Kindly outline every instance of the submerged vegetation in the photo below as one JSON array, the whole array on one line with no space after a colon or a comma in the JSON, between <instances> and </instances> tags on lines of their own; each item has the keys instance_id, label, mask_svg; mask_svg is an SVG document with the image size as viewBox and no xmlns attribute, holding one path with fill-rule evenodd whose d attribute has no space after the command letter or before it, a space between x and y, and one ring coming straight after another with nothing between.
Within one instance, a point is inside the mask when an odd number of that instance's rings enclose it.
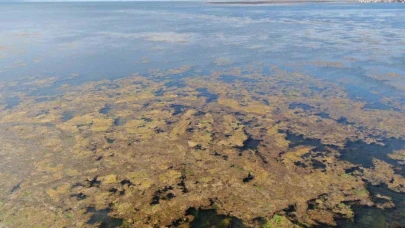
<instances>
[{"instance_id":1,"label":"submerged vegetation","mask_svg":"<svg viewBox=\"0 0 405 228\"><path fill-rule=\"evenodd\" d=\"M188 65L180 68L143 75L136 74L123 79L88 82L78 86L62 85L56 93L38 95L34 92L39 88L48 88L41 78L32 78L24 83L25 90L17 92L7 88L20 85L22 81L3 83L0 106L1 159L0 164L0 226L24 227L28 224L39 227L117 227L209 227L309 227L319 225L335 226L342 219L353 220L357 207L384 209L404 206L396 205L390 196L369 192L369 186L384 185L397 195L405 192L405 181L402 169L405 145L405 129L401 123L405 123L404 105L394 109L375 109L367 107L367 102L350 97L343 86L296 72L291 73L269 65L271 73L253 67L237 68L229 66L228 70L196 75ZM388 105L400 102L401 97L381 98L380 102ZM382 157L375 158L369 147L389 151ZM349 156L352 152L365 157L363 161ZM384 227L400 222L393 219L384 222ZM204 225L210 218L218 223ZM386 144L397 139L395 147ZM172 77L180 73L186 76L179 78Z\"/></svg>"}]
</instances>

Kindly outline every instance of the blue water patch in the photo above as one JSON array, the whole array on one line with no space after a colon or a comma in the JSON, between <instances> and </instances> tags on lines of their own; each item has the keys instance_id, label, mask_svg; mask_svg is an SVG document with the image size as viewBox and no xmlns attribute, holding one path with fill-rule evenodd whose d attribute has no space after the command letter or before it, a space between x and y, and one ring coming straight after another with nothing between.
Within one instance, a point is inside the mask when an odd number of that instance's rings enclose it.
<instances>
[{"instance_id":1,"label":"blue water patch","mask_svg":"<svg viewBox=\"0 0 405 228\"><path fill-rule=\"evenodd\" d=\"M204 97L206 98L206 102L208 103L216 101L218 99L218 95L213 93L209 92L207 88L197 88L197 91L200 93L196 96L199 97Z\"/></svg>"},{"instance_id":2,"label":"blue water patch","mask_svg":"<svg viewBox=\"0 0 405 228\"><path fill-rule=\"evenodd\" d=\"M20 103L20 99L17 97L8 97L10 98L6 98L6 109L10 109L16 106Z\"/></svg>"},{"instance_id":3,"label":"blue water patch","mask_svg":"<svg viewBox=\"0 0 405 228\"><path fill-rule=\"evenodd\" d=\"M87 223L91 225L98 224L98 227L103 228L112 228L119 227L123 224L123 220L121 219L115 218L110 216L109 214L112 210L110 208L99 210L98 210L93 207L89 207L88 209L87 207L87 213L93 213Z\"/></svg>"}]
</instances>

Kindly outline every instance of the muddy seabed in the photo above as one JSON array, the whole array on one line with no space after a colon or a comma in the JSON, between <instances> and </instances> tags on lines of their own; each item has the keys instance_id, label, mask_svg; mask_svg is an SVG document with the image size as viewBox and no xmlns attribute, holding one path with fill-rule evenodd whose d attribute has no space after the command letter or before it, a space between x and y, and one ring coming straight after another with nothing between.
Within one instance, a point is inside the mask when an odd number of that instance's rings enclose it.
<instances>
[{"instance_id":1,"label":"muddy seabed","mask_svg":"<svg viewBox=\"0 0 405 228\"><path fill-rule=\"evenodd\" d=\"M381 98L384 109L370 107L367 102L349 96L341 85L312 77L298 72L287 72L274 66L230 68L220 72L204 73L187 66L178 69L153 71L148 75L135 74L123 79L98 81L75 85L65 84L49 95L35 95L34 90L45 89L59 78L47 79L36 77L1 84L0 123L0 227L190 227L205 227L197 222L199 213L209 221L211 212L217 221L215 227L296 227L333 226L356 221L356 207L365 210L393 211L398 214L382 221L382 227L394 227L404 223L403 204L398 206L391 196L405 192L405 181L401 165L405 163L405 127L405 115L400 96ZM378 188L384 189L385 194L370 190ZM378 156L372 151L379 151Z\"/></svg>"}]
</instances>

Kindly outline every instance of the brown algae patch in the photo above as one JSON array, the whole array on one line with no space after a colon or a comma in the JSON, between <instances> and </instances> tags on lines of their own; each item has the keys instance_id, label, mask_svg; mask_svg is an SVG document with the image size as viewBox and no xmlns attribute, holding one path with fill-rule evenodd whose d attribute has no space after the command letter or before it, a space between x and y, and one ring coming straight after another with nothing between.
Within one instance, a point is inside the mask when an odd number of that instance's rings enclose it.
<instances>
[{"instance_id":1,"label":"brown algae patch","mask_svg":"<svg viewBox=\"0 0 405 228\"><path fill-rule=\"evenodd\" d=\"M405 138L405 129L397 124L405 119L405 113L393 110L364 109L365 103L353 100L337 85L315 79L300 73L288 73L276 68L271 78L252 68L232 68L226 71L182 79L182 86L172 86L173 74L191 74L189 65L170 70L154 71L147 77L136 75L118 80L91 82L74 87L64 85L62 94L53 99L35 102L39 97L19 92L19 104L0 111L0 142L3 146L1 150L0 176L3 181L1 185L0 225L8 227L23 227L29 224L45 227L56 226L69 226L91 227L107 224L126 227L172 226L187 227L197 224L199 218L186 212L193 208L200 210L215 210L223 222L241 221L246 227L290 227L324 225L335 226L337 219L351 219L355 216L352 205L387 208L392 204L377 204L367 189L367 183L374 185L386 184L393 191L404 192L404 179L399 173L401 167L373 158L373 167L365 167L341 159L347 142L382 143L384 138ZM387 156L401 162L402 150L398 150ZM32 78L32 84L43 85L42 78ZM232 75L228 79L222 75Z\"/></svg>"},{"instance_id":2,"label":"brown algae patch","mask_svg":"<svg viewBox=\"0 0 405 228\"><path fill-rule=\"evenodd\" d=\"M387 155L390 158L395 160L400 164L402 165L405 164L405 150L397 150L392 153Z\"/></svg>"}]
</instances>

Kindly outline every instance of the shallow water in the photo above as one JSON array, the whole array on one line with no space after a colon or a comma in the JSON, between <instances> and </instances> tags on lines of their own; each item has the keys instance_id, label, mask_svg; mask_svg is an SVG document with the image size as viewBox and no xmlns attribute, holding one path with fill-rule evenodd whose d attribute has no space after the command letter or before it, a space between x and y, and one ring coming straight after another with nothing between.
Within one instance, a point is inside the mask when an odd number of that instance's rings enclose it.
<instances>
[{"instance_id":1,"label":"shallow water","mask_svg":"<svg viewBox=\"0 0 405 228\"><path fill-rule=\"evenodd\" d=\"M327 213L332 213L339 227L388 227L403 223L403 194L405 187L403 164L388 155L405 149L405 39L405 4L346 4L340 3L281 5L215 5L185 2L144 2L116 3L0 3L0 133L4 135L1 140L0 178L8 182L1 183L0 210L11 212L0 216L0 226L17 227L35 223L39 226L67 226L77 223L104 227L181 224L196 227L220 226L230 222L232 227L290 224L305 225L333 225ZM381 210L372 204L376 194L391 197L396 208ZM314 202L321 212L312 209L302 210L303 206ZM382 166L384 176L376 180L371 173L376 172ZM32 212L32 208L48 204L47 210ZM19 216L31 215L26 220L16 221L17 211ZM354 217L347 219L350 215L345 204L353 208ZM204 208L187 215L187 208ZM324 190L325 182L333 187ZM380 165L376 159L392 166ZM370 222L378 215L378 222Z\"/></svg>"}]
</instances>

